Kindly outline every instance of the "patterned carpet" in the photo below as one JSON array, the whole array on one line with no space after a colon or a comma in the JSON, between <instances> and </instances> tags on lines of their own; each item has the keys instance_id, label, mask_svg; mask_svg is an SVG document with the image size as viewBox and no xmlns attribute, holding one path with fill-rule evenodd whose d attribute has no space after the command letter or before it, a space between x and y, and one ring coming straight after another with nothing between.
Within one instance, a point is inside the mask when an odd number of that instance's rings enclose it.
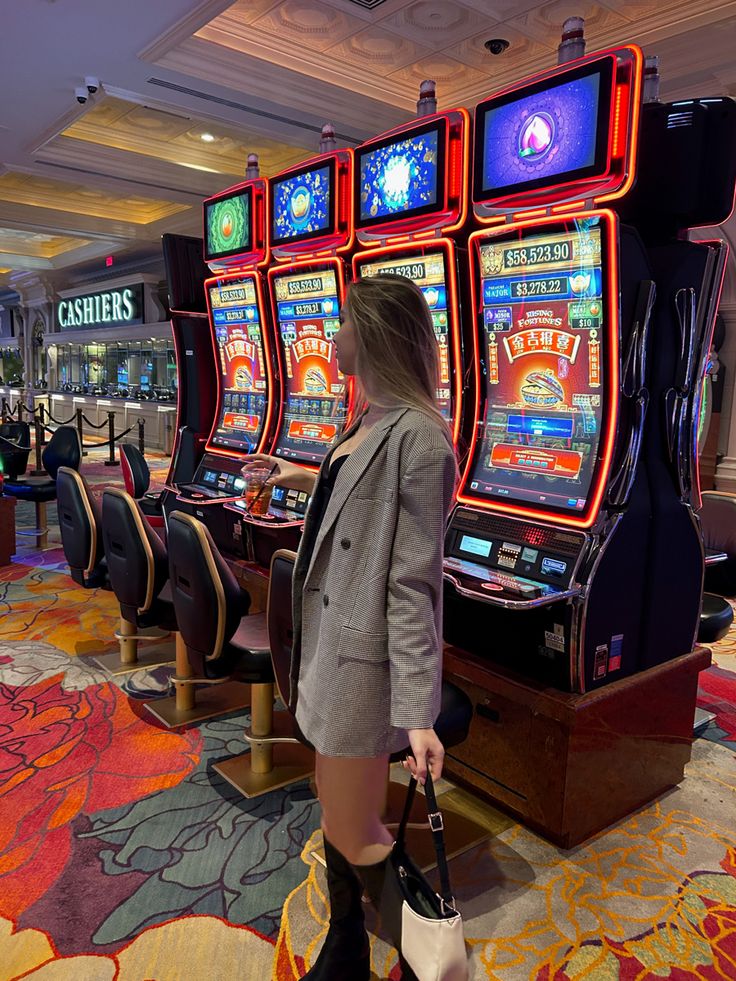
<instances>
[{"instance_id":1,"label":"patterned carpet","mask_svg":"<svg viewBox=\"0 0 736 981\"><path fill-rule=\"evenodd\" d=\"M166 691L169 668L112 680L88 656L114 649L115 607L110 593L79 590L61 570L63 558L51 551L0 570L0 981L30 978L40 981L294 981L316 957L326 926L324 875L311 853L318 842L318 806L306 782L253 801L244 800L213 771L213 762L243 752L246 715L232 716L173 733L154 724L143 707L144 699ZM487 842L453 862L454 882L465 920L474 978L501 981L682 981L736 978L736 630L715 651L716 665L702 675L700 705L716 713L716 721L697 743L682 786L580 847L563 852L490 807L476 804L476 812L492 832ZM398 978L395 952L380 938L371 938L375 978Z\"/></svg>"}]
</instances>

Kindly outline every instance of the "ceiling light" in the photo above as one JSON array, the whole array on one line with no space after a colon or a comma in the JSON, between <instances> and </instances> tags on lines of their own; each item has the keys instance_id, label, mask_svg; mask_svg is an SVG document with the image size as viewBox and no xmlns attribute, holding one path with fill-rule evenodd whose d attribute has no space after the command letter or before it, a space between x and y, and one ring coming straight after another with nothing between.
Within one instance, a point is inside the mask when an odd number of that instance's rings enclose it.
<instances>
[{"instance_id":1,"label":"ceiling light","mask_svg":"<svg viewBox=\"0 0 736 981\"><path fill-rule=\"evenodd\" d=\"M201 134L201 140L208 143L214 142L215 138L213 134L205 132Z\"/></svg>"}]
</instances>

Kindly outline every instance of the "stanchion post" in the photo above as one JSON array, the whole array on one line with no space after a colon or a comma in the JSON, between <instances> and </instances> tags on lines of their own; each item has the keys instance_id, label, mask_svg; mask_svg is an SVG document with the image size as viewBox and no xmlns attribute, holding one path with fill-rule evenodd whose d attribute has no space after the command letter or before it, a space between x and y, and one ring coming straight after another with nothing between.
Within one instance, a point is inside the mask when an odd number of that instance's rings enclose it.
<instances>
[{"instance_id":1,"label":"stanchion post","mask_svg":"<svg viewBox=\"0 0 736 981\"><path fill-rule=\"evenodd\" d=\"M41 421L38 416L34 416L35 452L35 468L33 472L34 477L41 475L45 472L42 463L42 443L43 427Z\"/></svg>"},{"instance_id":2,"label":"stanchion post","mask_svg":"<svg viewBox=\"0 0 736 981\"><path fill-rule=\"evenodd\" d=\"M115 458L115 435L114 431L115 419L115 411L108 411L109 453L109 459L105 462L105 466L115 466L119 465L119 461Z\"/></svg>"},{"instance_id":3,"label":"stanchion post","mask_svg":"<svg viewBox=\"0 0 736 981\"><path fill-rule=\"evenodd\" d=\"M8 422L10 418L9 407L6 399L2 396L2 400L0 413L0 417L3 423Z\"/></svg>"},{"instance_id":4,"label":"stanchion post","mask_svg":"<svg viewBox=\"0 0 736 981\"><path fill-rule=\"evenodd\" d=\"M37 440L40 439L40 445L41 447L45 446L46 441L45 437L46 413L45 406L41 403L38 410L39 411L40 427L37 428Z\"/></svg>"},{"instance_id":5,"label":"stanchion post","mask_svg":"<svg viewBox=\"0 0 736 981\"><path fill-rule=\"evenodd\" d=\"M80 447L82 447L82 456L87 456L87 452L83 448L83 409L79 406L76 410L76 425L80 443Z\"/></svg>"},{"instance_id":6,"label":"stanchion post","mask_svg":"<svg viewBox=\"0 0 736 981\"><path fill-rule=\"evenodd\" d=\"M145 453L145 437L144 433L145 425L145 420L139 417L137 421L138 429L138 447L141 454L144 455Z\"/></svg>"},{"instance_id":7,"label":"stanchion post","mask_svg":"<svg viewBox=\"0 0 736 981\"><path fill-rule=\"evenodd\" d=\"M23 401L19 400L16 406L17 414L17 420L20 424L23 420L23 407L22 402Z\"/></svg>"}]
</instances>

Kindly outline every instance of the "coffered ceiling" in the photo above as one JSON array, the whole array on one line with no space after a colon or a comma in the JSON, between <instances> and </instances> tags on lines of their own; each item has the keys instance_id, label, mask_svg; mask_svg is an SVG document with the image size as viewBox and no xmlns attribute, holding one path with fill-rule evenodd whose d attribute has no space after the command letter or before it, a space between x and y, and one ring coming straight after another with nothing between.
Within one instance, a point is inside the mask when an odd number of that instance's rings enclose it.
<instances>
[{"instance_id":1,"label":"coffered ceiling","mask_svg":"<svg viewBox=\"0 0 736 981\"><path fill-rule=\"evenodd\" d=\"M589 50L632 40L660 56L664 98L736 93L736 1L682 0L334 0L144 0L91 4L85 0L22 0L3 13L0 121L0 284L22 290L33 275L60 289L82 269L86 277L104 269L103 256L114 254L116 263L160 257L160 235L167 231L199 235L202 198L243 178L247 153L257 152L263 174L270 175L316 152L322 123L333 122L341 145L351 145L408 119L414 113L419 83L427 77L437 80L440 106L471 105L494 90L554 62L562 23L570 15L584 15ZM102 87L81 106L73 93L87 75L98 77ZM483 43L494 36L509 40L509 49L499 57L489 55Z\"/></svg>"}]
</instances>

